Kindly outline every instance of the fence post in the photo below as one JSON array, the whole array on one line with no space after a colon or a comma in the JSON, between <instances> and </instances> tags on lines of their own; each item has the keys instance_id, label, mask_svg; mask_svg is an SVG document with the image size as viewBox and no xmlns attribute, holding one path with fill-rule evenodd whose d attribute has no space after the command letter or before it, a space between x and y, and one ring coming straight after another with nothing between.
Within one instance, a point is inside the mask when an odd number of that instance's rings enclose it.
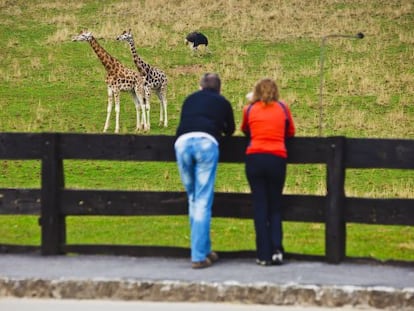
<instances>
[{"instance_id":1,"label":"fence post","mask_svg":"<svg viewBox=\"0 0 414 311\"><path fill-rule=\"evenodd\" d=\"M329 144L327 162L327 192L325 238L326 258L329 263L339 263L345 258L346 252L346 235L345 210L345 193L344 189L345 183L345 149L346 141L345 137L329 137L328 142Z\"/></svg>"},{"instance_id":2,"label":"fence post","mask_svg":"<svg viewBox=\"0 0 414 311\"><path fill-rule=\"evenodd\" d=\"M59 199L60 191L64 186L63 162L59 155L59 134L54 134L48 133L43 135L43 145L41 179L41 217L39 221L41 228L41 251L42 255L54 255L62 253L62 247L66 241L66 229L64 216L60 215Z\"/></svg>"}]
</instances>

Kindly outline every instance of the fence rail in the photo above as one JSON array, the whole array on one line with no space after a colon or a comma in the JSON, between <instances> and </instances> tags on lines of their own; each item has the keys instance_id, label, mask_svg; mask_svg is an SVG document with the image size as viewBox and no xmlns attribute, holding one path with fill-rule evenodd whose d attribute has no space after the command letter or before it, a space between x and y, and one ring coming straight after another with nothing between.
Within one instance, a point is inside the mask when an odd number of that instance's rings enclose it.
<instances>
[{"instance_id":1,"label":"fence rail","mask_svg":"<svg viewBox=\"0 0 414 311\"><path fill-rule=\"evenodd\" d=\"M41 189L0 189L0 214L29 215L38 215L41 228L41 254L46 255L64 254L69 252L125 254L140 256L188 256L188 248L151 246L91 245L67 245L65 216L108 215L134 216L139 215L187 215L187 200L184 192L89 190L65 189L63 160L81 159L87 160L142 161L175 161L173 136L158 136L46 133L0 133L0 159L17 160L41 160ZM414 225L414 199L379 199L346 197L344 189L346 169L363 168L414 169L414 140L392 139L360 139L340 137L314 138L298 137L288 141L289 164L326 164L326 195L285 195L283 220L289 221L325 223L325 254L322 259L332 263L339 263L345 259L346 223L357 223L391 225ZM212 217L252 218L252 209L249 193L219 193L215 195ZM242 137L230 137L221 143L220 162L243 163L246 140ZM27 251L34 248L20 245L0 245L0 252L14 252ZM253 256L253 251L226 252L223 257L244 256Z\"/></svg>"}]
</instances>

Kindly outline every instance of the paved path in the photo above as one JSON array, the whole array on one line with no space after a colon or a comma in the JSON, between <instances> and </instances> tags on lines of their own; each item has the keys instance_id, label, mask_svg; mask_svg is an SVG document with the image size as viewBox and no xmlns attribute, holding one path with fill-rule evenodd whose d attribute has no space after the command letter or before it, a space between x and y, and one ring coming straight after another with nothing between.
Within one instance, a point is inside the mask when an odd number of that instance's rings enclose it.
<instances>
[{"instance_id":1,"label":"paved path","mask_svg":"<svg viewBox=\"0 0 414 311\"><path fill-rule=\"evenodd\" d=\"M223 259L210 268L199 270L192 270L188 259L122 257L114 256L55 256L47 257L36 255L16 255L2 254L0 258L0 297L44 297L86 299L96 298L180 301L223 301L232 302L288 305L295 304L332 306L355 305L368 306L380 308L414 309L414 268L388 265L345 263L334 265L318 262L291 261L281 266L262 267L256 265L252 259Z\"/></svg>"},{"instance_id":2,"label":"paved path","mask_svg":"<svg viewBox=\"0 0 414 311\"><path fill-rule=\"evenodd\" d=\"M48 257L35 255L0 255L0 276L15 278L35 278L48 279L72 278L132 279L159 281L214 282L256 283L313 285L360 286L368 287L377 286L401 289L406 288L414 288L414 267L408 267L346 263L335 265L328 264L321 262L312 262L292 261L280 266L263 267L256 265L252 259L243 259L237 260L223 259L208 269L191 270L189 260L183 259L157 258L146 258L107 256L52 256Z\"/></svg>"}]
</instances>

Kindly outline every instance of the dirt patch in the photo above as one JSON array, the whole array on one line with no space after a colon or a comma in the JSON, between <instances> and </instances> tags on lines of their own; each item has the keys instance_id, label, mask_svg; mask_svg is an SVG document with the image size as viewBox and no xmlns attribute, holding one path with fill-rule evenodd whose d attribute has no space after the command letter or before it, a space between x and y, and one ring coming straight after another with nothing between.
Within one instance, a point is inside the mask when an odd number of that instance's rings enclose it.
<instances>
[{"instance_id":1,"label":"dirt patch","mask_svg":"<svg viewBox=\"0 0 414 311\"><path fill-rule=\"evenodd\" d=\"M195 74L199 74L202 70L203 72L203 66L199 64L193 64L195 65L191 65L177 66L175 67L170 70L172 74L177 75Z\"/></svg>"}]
</instances>

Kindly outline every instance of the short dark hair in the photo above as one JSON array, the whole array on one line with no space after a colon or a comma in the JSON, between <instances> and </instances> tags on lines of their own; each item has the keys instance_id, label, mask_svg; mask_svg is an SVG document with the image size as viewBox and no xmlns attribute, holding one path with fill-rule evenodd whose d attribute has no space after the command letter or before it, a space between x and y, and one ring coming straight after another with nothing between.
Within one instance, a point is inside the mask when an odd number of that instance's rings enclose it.
<instances>
[{"instance_id":1,"label":"short dark hair","mask_svg":"<svg viewBox=\"0 0 414 311\"><path fill-rule=\"evenodd\" d=\"M207 89L215 91L215 92L220 93L221 87L221 81L219 75L215 73L205 73L202 77L200 83L201 88L203 89Z\"/></svg>"}]
</instances>

